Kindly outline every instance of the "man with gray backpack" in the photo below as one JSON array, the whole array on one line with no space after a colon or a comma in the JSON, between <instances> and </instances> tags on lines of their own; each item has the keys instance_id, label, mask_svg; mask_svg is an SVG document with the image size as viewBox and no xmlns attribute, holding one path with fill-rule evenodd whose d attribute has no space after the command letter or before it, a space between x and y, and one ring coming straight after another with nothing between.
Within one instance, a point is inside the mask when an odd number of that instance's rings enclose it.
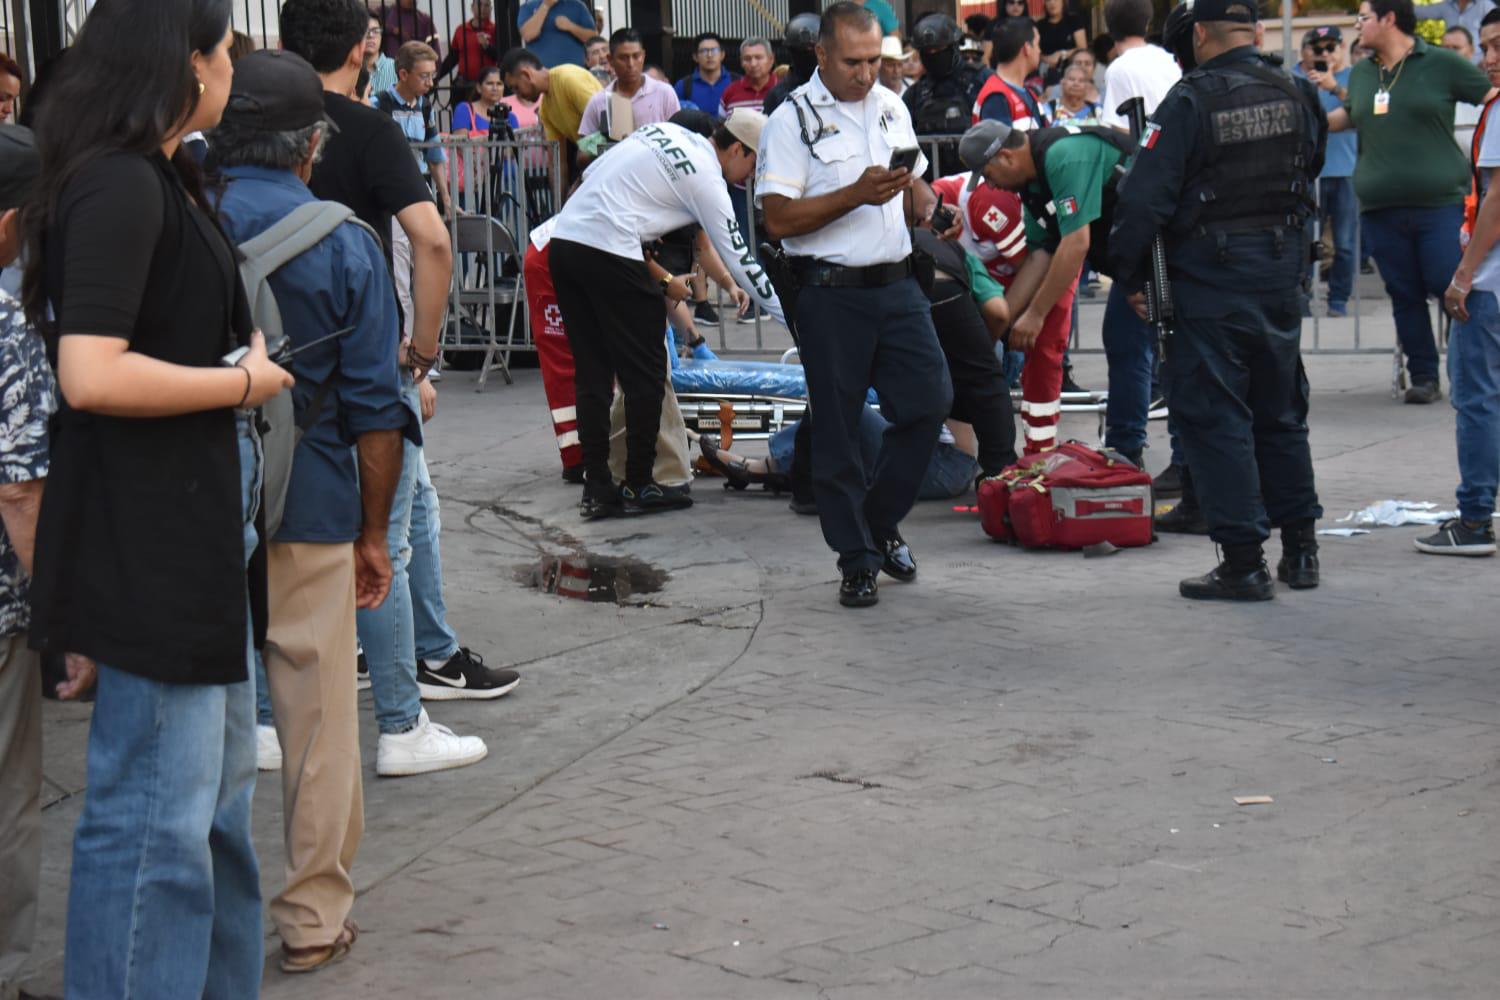
<instances>
[{"instance_id":1,"label":"man with gray backpack","mask_svg":"<svg viewBox=\"0 0 1500 1000\"><path fill-rule=\"evenodd\" d=\"M379 239L346 206L316 200L305 184L328 131L321 80L310 65L290 51L262 50L240 60L222 122L208 139L226 182L219 205L222 223L244 256L241 273L256 323L297 379L292 393L260 414L266 458L265 504L270 621L263 657L284 764L282 769L287 885L269 908L283 942L281 966L287 972L309 971L346 955L357 931L348 919L355 895L349 872L364 828L355 672L356 608L377 607L385 598L393 577L386 540L390 507L402 466L403 436L420 443L420 417L402 401L395 299Z\"/></svg>"}]
</instances>

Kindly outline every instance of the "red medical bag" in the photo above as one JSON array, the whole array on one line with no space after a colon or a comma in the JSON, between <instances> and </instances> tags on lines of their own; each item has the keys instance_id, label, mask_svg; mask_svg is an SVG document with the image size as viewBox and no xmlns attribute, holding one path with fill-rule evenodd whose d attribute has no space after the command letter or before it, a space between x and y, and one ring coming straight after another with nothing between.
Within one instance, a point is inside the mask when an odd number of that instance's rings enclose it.
<instances>
[{"instance_id":1,"label":"red medical bag","mask_svg":"<svg viewBox=\"0 0 1500 1000\"><path fill-rule=\"evenodd\" d=\"M978 490L978 504L982 528L992 538L1034 548L1078 549L1106 541L1118 547L1144 546L1153 540L1151 476L1118 455L1101 453L1078 442L1066 442L1055 449L1027 459L980 483Z\"/></svg>"}]
</instances>

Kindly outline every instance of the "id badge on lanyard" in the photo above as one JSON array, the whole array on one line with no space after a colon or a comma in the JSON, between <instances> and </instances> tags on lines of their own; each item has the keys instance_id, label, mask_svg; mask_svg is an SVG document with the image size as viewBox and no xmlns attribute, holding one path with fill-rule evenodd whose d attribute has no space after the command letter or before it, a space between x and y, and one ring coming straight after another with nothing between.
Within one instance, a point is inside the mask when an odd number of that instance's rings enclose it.
<instances>
[{"instance_id":1,"label":"id badge on lanyard","mask_svg":"<svg viewBox=\"0 0 1500 1000\"><path fill-rule=\"evenodd\" d=\"M1373 107L1373 114L1378 115L1383 115L1388 114L1390 103L1390 95L1388 91L1384 90L1377 90L1374 96Z\"/></svg>"}]
</instances>

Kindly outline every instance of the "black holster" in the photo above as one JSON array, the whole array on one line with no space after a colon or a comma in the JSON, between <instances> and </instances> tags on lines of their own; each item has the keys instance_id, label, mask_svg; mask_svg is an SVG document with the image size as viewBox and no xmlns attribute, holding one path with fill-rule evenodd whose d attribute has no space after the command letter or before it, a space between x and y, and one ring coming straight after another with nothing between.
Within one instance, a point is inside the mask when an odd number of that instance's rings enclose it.
<instances>
[{"instance_id":1,"label":"black holster","mask_svg":"<svg viewBox=\"0 0 1500 1000\"><path fill-rule=\"evenodd\" d=\"M789 332L795 344L800 348L800 341L796 325L797 302L801 286L788 257L779 245L763 241L759 246L759 260L779 299Z\"/></svg>"}]
</instances>

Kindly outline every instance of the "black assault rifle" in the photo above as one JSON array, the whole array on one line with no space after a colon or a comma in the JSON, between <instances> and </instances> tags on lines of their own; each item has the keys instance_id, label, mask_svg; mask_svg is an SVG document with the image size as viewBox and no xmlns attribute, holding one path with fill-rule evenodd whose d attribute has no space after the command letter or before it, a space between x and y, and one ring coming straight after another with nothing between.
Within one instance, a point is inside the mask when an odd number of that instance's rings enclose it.
<instances>
[{"instance_id":1,"label":"black assault rifle","mask_svg":"<svg viewBox=\"0 0 1500 1000\"><path fill-rule=\"evenodd\" d=\"M1151 276L1145 285L1145 295L1148 321L1155 329L1157 358L1162 358L1166 340L1170 333L1173 311L1163 238L1159 233L1153 237L1150 246ZM1140 142L1146 127L1145 103L1141 97L1134 97L1117 107L1117 113L1128 121L1132 137Z\"/></svg>"}]
</instances>

